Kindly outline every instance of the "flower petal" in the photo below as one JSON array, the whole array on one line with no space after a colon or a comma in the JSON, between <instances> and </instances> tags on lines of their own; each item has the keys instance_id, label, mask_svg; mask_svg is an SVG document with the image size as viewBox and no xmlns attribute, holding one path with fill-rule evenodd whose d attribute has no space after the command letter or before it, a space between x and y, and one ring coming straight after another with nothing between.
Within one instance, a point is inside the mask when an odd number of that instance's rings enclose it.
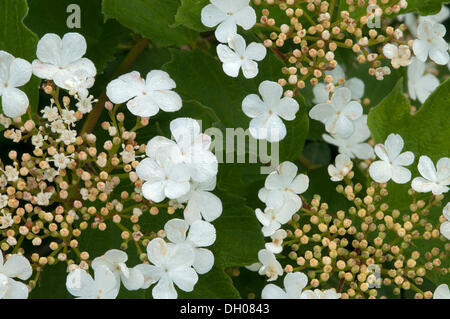
<instances>
[{"instance_id":1,"label":"flower petal","mask_svg":"<svg viewBox=\"0 0 450 319\"><path fill-rule=\"evenodd\" d=\"M12 118L19 117L26 113L29 105L29 101L27 95L22 91L16 88L11 87L3 90L2 101L3 113L7 116Z\"/></svg>"},{"instance_id":2,"label":"flower petal","mask_svg":"<svg viewBox=\"0 0 450 319\"><path fill-rule=\"evenodd\" d=\"M379 183L383 183L387 182L392 178L391 165L388 163L384 161L375 161L370 165L369 169L369 173L372 179L377 182Z\"/></svg>"},{"instance_id":3,"label":"flower petal","mask_svg":"<svg viewBox=\"0 0 450 319\"><path fill-rule=\"evenodd\" d=\"M28 260L24 256L15 254L11 256L5 263L1 272L11 278L16 277L22 280L27 280L32 274L32 269L30 264Z\"/></svg>"},{"instance_id":4,"label":"flower petal","mask_svg":"<svg viewBox=\"0 0 450 319\"><path fill-rule=\"evenodd\" d=\"M198 280L198 276L194 269L190 267L185 267L187 268L182 268L171 271L169 271L169 274L171 278L177 287L184 291L189 292L193 291L194 287Z\"/></svg>"},{"instance_id":5,"label":"flower petal","mask_svg":"<svg viewBox=\"0 0 450 319\"><path fill-rule=\"evenodd\" d=\"M164 225L164 229L169 240L174 243L183 243L186 239L186 235L189 228L189 224L185 221L181 219L175 218L170 220Z\"/></svg>"},{"instance_id":6,"label":"flower petal","mask_svg":"<svg viewBox=\"0 0 450 319\"><path fill-rule=\"evenodd\" d=\"M195 270L198 274L205 274L211 270L214 264L214 257L213 253L209 250L204 248L198 248L196 249L195 250L195 260L193 266Z\"/></svg>"},{"instance_id":7,"label":"flower petal","mask_svg":"<svg viewBox=\"0 0 450 319\"><path fill-rule=\"evenodd\" d=\"M228 15L216 6L212 4L209 4L203 8L201 12L201 20L204 25L211 28L216 26L223 21L228 18Z\"/></svg>"},{"instance_id":8,"label":"flower petal","mask_svg":"<svg viewBox=\"0 0 450 319\"><path fill-rule=\"evenodd\" d=\"M107 95L110 100L116 104L120 104L125 102L141 94L145 89L145 82L140 76L139 72L133 71L133 72L120 76L119 78L110 82L107 86Z\"/></svg>"},{"instance_id":9,"label":"flower petal","mask_svg":"<svg viewBox=\"0 0 450 319\"><path fill-rule=\"evenodd\" d=\"M206 247L210 246L215 242L216 238L216 230L213 225L208 222L199 220L192 223L192 224L189 230L189 235L188 233L187 239L191 241L198 247Z\"/></svg>"}]
</instances>

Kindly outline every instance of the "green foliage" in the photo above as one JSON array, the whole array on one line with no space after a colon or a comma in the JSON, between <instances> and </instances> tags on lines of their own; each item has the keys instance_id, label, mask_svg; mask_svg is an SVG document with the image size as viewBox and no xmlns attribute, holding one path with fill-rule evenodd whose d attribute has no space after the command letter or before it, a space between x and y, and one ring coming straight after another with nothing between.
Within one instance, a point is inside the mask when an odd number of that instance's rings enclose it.
<instances>
[{"instance_id":1,"label":"green foliage","mask_svg":"<svg viewBox=\"0 0 450 319\"><path fill-rule=\"evenodd\" d=\"M184 27L174 27L174 16L176 15L180 0L129 0L125 1L121 0L103 0L103 13L107 19L116 19L123 25L147 38L151 39L157 46L164 46L188 44L192 42L196 39L197 33Z\"/></svg>"},{"instance_id":2,"label":"green foliage","mask_svg":"<svg viewBox=\"0 0 450 319\"><path fill-rule=\"evenodd\" d=\"M413 12L413 11L417 12L421 15L427 15L434 14L438 13L441 9L442 5L450 2L450 1L446 0L408 0L408 6L406 10L406 12Z\"/></svg>"},{"instance_id":3,"label":"green foliage","mask_svg":"<svg viewBox=\"0 0 450 319\"><path fill-rule=\"evenodd\" d=\"M22 58L30 62L35 58L36 46L38 39L34 33L24 25L23 21L28 12L28 6L26 0L2 0L0 3L0 49L8 52L17 57ZM21 88L27 95L29 99L32 112L36 112L37 108L39 92L38 93L39 79L34 78L25 86Z\"/></svg>"},{"instance_id":4,"label":"green foliage","mask_svg":"<svg viewBox=\"0 0 450 319\"><path fill-rule=\"evenodd\" d=\"M201 19L201 11L206 5L210 3L209 0L181 0L181 6L179 7L175 17L175 25L183 25L191 29L201 32L210 30L202 24Z\"/></svg>"},{"instance_id":5,"label":"green foliage","mask_svg":"<svg viewBox=\"0 0 450 319\"><path fill-rule=\"evenodd\" d=\"M106 66L114 57L117 45L121 42L128 32L117 21L111 20L105 22L101 10L101 0L80 0L75 2L80 7L80 28L69 28L68 22L72 22L71 13L67 11L68 5L75 3L72 0L62 0L56 1L49 5L47 0L34 0L29 2L30 11L24 23L40 37L47 33L55 33L61 36L69 32L77 32L81 34L86 38L88 50L86 56L94 62L97 68L98 73L102 72Z\"/></svg>"}]
</instances>

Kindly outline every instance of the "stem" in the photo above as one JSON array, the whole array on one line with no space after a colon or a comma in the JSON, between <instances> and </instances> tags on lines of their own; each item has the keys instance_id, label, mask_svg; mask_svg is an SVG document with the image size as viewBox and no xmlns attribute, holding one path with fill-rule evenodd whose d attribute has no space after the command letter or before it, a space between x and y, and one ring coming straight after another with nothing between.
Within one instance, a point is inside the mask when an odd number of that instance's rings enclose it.
<instances>
[{"instance_id":1,"label":"stem","mask_svg":"<svg viewBox=\"0 0 450 319\"><path fill-rule=\"evenodd\" d=\"M119 67L114 74L113 79L124 73L130 68L140 54L146 49L149 44L149 39L141 39L139 42L138 41L125 58ZM97 122L100 117L107 99L106 89L102 94L97 103L87 118L82 128L81 133L88 133L92 132L95 127Z\"/></svg>"}]
</instances>

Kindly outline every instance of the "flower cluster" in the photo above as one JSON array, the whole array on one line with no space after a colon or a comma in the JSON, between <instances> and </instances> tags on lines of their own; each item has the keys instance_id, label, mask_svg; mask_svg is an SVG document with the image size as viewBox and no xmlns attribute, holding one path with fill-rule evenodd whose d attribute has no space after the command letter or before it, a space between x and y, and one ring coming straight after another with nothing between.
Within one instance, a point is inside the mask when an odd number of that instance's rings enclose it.
<instances>
[{"instance_id":1,"label":"flower cluster","mask_svg":"<svg viewBox=\"0 0 450 319\"><path fill-rule=\"evenodd\" d=\"M121 76L108 84L106 92L109 99L103 106L111 119L100 124L106 134L106 138L84 132L79 126L84 116L93 110L93 104L98 102L88 91L94 85L95 65L85 57L86 41L79 33L68 33L62 38L53 34L47 34L38 42L35 62L31 64L4 52L0 53L0 64L7 72L2 72L2 103L5 116L0 116L1 124L7 128L3 135L12 142L30 146L32 151L19 154L16 150L8 153L8 162L0 162L0 231L3 237L0 246L7 260L0 269L1 298L26 298L29 292L38 285L41 274L47 266L65 263L69 272L66 283L69 292L79 298L116 298L119 294L121 283L128 290L147 289L153 284L158 283L153 289L153 298L177 298L174 285L185 291L192 291L198 279L197 274L206 274L214 265L214 255L208 248L215 242L216 232L211 222L222 214L222 201L210 191L215 189L218 164L210 149L211 137L201 133L200 125L192 118L179 118L170 123L174 140L159 136L152 138L146 145L137 141L138 134L160 110L173 113L182 107L181 97L174 91L176 84L165 71L152 70L144 81L136 71ZM102 256L93 259L81 238L84 233L92 231L102 232L114 226L119 230L120 249L110 249ZM49 103L34 116L30 114L27 120L21 118L30 106L25 93L16 88L29 82L32 73L45 81L41 88L49 98ZM174 214L177 208L184 208L184 219L175 218L168 221L162 229L153 231L141 225L141 220L159 214L161 209L167 210L168 215ZM130 243L135 246L141 263L129 269L127 265L128 257L126 251ZM130 113L137 116L134 127L128 128L125 114L118 111L119 105L126 102ZM130 182L135 190L124 189L119 185ZM28 280L34 272L35 277L26 284L12 279ZM22 256L30 254L30 260Z\"/></svg>"}]
</instances>

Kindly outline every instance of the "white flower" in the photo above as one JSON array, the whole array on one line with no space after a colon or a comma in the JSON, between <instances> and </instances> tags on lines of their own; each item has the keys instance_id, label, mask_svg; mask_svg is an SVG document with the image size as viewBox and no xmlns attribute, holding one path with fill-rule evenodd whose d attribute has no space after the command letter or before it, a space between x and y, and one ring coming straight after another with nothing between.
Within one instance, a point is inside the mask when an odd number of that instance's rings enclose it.
<instances>
[{"instance_id":1,"label":"white flower","mask_svg":"<svg viewBox=\"0 0 450 319\"><path fill-rule=\"evenodd\" d=\"M197 121L191 118L178 118L170 122L170 129L175 141L170 140L162 136L158 136L150 140L146 148L146 152L147 156L154 158L161 152L160 148L170 148L171 152L171 157L177 162L182 162L187 166L190 175L193 180L197 182L205 182L217 175L218 169L218 161L214 154L209 150L211 145L211 137L201 133L201 129Z\"/></svg>"},{"instance_id":2,"label":"white flower","mask_svg":"<svg viewBox=\"0 0 450 319\"><path fill-rule=\"evenodd\" d=\"M225 43L237 34L237 24L247 30L253 27L256 22L256 15L255 10L251 7L249 5L250 0L210 0L211 3L204 7L201 12L201 20L204 25L208 27L214 27L218 25L215 34L218 41Z\"/></svg>"},{"instance_id":3,"label":"white flower","mask_svg":"<svg viewBox=\"0 0 450 319\"><path fill-rule=\"evenodd\" d=\"M267 249L263 249L258 252L258 258L261 265L260 269L258 271L259 274L268 277L268 281L273 281L283 274L283 270L281 265L277 260L274 254L268 250Z\"/></svg>"},{"instance_id":4,"label":"white flower","mask_svg":"<svg viewBox=\"0 0 450 319\"><path fill-rule=\"evenodd\" d=\"M406 45L401 45L397 47L398 46L393 44L387 43L383 48L383 53L385 57L391 60L391 65L396 69L400 68L402 66L406 66L410 64L411 62L411 53L410 48Z\"/></svg>"},{"instance_id":5,"label":"white flower","mask_svg":"<svg viewBox=\"0 0 450 319\"><path fill-rule=\"evenodd\" d=\"M125 288L129 290L135 290L139 289L143 286L144 282L144 276L135 268L128 268L125 263L129 259L126 253L120 250L112 249L108 251L102 256L95 258L92 262L92 267L94 270L98 268L103 266L108 268L116 277L116 281L117 289L120 289L120 281L124 284Z\"/></svg>"},{"instance_id":6,"label":"white flower","mask_svg":"<svg viewBox=\"0 0 450 319\"><path fill-rule=\"evenodd\" d=\"M84 114L89 113L92 109L92 103L96 102L97 101L92 95L86 96L88 97L80 96L78 97L78 101L76 104L76 106L80 112Z\"/></svg>"},{"instance_id":7,"label":"white flower","mask_svg":"<svg viewBox=\"0 0 450 319\"><path fill-rule=\"evenodd\" d=\"M56 168L61 169L65 169L70 162L72 160L63 153L58 153L54 155L52 160L50 161L53 161Z\"/></svg>"},{"instance_id":8,"label":"white flower","mask_svg":"<svg viewBox=\"0 0 450 319\"><path fill-rule=\"evenodd\" d=\"M260 84L259 89L262 99L258 95L254 94L249 95L243 100L242 105L243 112L252 119L250 123L249 131L252 136L257 139L266 139L270 142L278 142L286 136L286 128L280 117L288 121L295 120L295 115L299 109L299 104L293 98L287 97L282 97L283 93L283 87L275 82L265 81Z\"/></svg>"},{"instance_id":9,"label":"white flower","mask_svg":"<svg viewBox=\"0 0 450 319\"><path fill-rule=\"evenodd\" d=\"M283 249L282 245L283 241L287 236L287 232L283 229L279 229L271 236L272 242L267 243L265 244L265 248L275 254L281 253Z\"/></svg>"},{"instance_id":10,"label":"white flower","mask_svg":"<svg viewBox=\"0 0 450 319\"><path fill-rule=\"evenodd\" d=\"M60 133L60 137L55 141L58 142L62 142L66 145L69 145L75 143L76 141L77 132L74 130L64 130Z\"/></svg>"},{"instance_id":11,"label":"white flower","mask_svg":"<svg viewBox=\"0 0 450 319\"><path fill-rule=\"evenodd\" d=\"M141 78L140 73L135 71L123 75L109 83L107 87L107 96L114 104L121 104L127 102L127 107L132 114L142 117L150 117L156 115L160 109L166 112L175 112L182 108L182 101L180 96L175 92L171 90L176 88L176 84L165 71L153 70L147 74L146 79Z\"/></svg>"},{"instance_id":12,"label":"white flower","mask_svg":"<svg viewBox=\"0 0 450 319\"><path fill-rule=\"evenodd\" d=\"M444 207L443 212L443 214L446 219L446 221L441 224L440 229L441 234L446 238L450 240L450 202Z\"/></svg>"},{"instance_id":13,"label":"white flower","mask_svg":"<svg viewBox=\"0 0 450 319\"><path fill-rule=\"evenodd\" d=\"M440 84L439 79L432 74L424 74L426 69L425 63L421 61L414 57L412 61L408 68L408 86L410 98L414 100L418 100L423 104L430 95Z\"/></svg>"},{"instance_id":14,"label":"white flower","mask_svg":"<svg viewBox=\"0 0 450 319\"><path fill-rule=\"evenodd\" d=\"M140 179L144 180L145 182L142 187L142 193L146 199L156 202L160 202L166 198L175 199L180 197L188 193L190 189L189 181L190 177L189 171L184 163L175 163L170 156L171 151L169 147L167 147L154 158L147 158L141 161L136 168L136 172Z\"/></svg>"},{"instance_id":15,"label":"white flower","mask_svg":"<svg viewBox=\"0 0 450 319\"><path fill-rule=\"evenodd\" d=\"M96 74L96 68L92 61L83 57L86 52L87 46L85 38L80 33L66 33L62 39L56 34L49 33L43 36L38 42L36 54L38 59L33 61L33 74L40 78L54 81L57 86L67 90L77 90L80 86L79 79L84 79L89 82L86 86L93 84L92 79Z\"/></svg>"},{"instance_id":16,"label":"white flower","mask_svg":"<svg viewBox=\"0 0 450 319\"><path fill-rule=\"evenodd\" d=\"M302 201L299 195L306 191L309 185L309 180L308 176L301 174L297 176L297 165L287 161L280 164L276 170L268 175L265 181L265 186L258 193L259 198L268 206L277 210L277 221L281 224L285 224L291 219L292 215L302 207Z\"/></svg>"},{"instance_id":17,"label":"white flower","mask_svg":"<svg viewBox=\"0 0 450 319\"><path fill-rule=\"evenodd\" d=\"M264 236L270 236L274 234L281 226L281 221L285 221L286 218L281 214L279 210L274 209L268 206L263 212L258 207L255 211L255 214L260 223L263 225L262 230Z\"/></svg>"},{"instance_id":18,"label":"white flower","mask_svg":"<svg viewBox=\"0 0 450 319\"><path fill-rule=\"evenodd\" d=\"M205 221L197 220L190 225L184 220L175 218L167 222L164 227L168 239L175 244L186 244L192 247L195 253L195 258L192 266L198 274L204 274L210 271L214 264L214 256L212 252L204 247L212 246L216 239L216 231L213 225Z\"/></svg>"},{"instance_id":19,"label":"white flower","mask_svg":"<svg viewBox=\"0 0 450 319\"><path fill-rule=\"evenodd\" d=\"M349 173L353 167L353 163L349 157L344 154L340 154L336 156L335 162L336 166L335 166L331 164L328 166L328 172L331 178L331 180L336 182L338 181L342 181Z\"/></svg>"},{"instance_id":20,"label":"white flower","mask_svg":"<svg viewBox=\"0 0 450 319\"><path fill-rule=\"evenodd\" d=\"M115 299L119 292L119 286L118 288L116 277L108 267L102 265L94 269L94 280L91 275L84 270L79 268L72 270L68 275L66 281L66 287L70 294L71 294L79 299Z\"/></svg>"},{"instance_id":21,"label":"white flower","mask_svg":"<svg viewBox=\"0 0 450 319\"><path fill-rule=\"evenodd\" d=\"M152 295L154 299L173 299L177 298L177 293L175 289L174 284L184 291L191 292L198 280L198 276L195 270L191 267L195 260L195 254L194 250L190 245L167 243L162 238L155 238L147 245L147 255L149 260L153 265L142 264L137 266L137 269L140 270L146 279L143 289L147 289L152 283L159 282L152 290Z\"/></svg>"},{"instance_id":22,"label":"white flower","mask_svg":"<svg viewBox=\"0 0 450 319\"><path fill-rule=\"evenodd\" d=\"M8 195L4 194L0 195L0 209L1 209L7 206L8 205L8 201L9 199Z\"/></svg>"},{"instance_id":23,"label":"white flower","mask_svg":"<svg viewBox=\"0 0 450 319\"><path fill-rule=\"evenodd\" d=\"M43 146L43 142L45 141L44 137L40 134L42 133L38 133L38 134L32 136L31 140L34 147L35 146L37 148L41 148Z\"/></svg>"},{"instance_id":24,"label":"white flower","mask_svg":"<svg viewBox=\"0 0 450 319\"><path fill-rule=\"evenodd\" d=\"M419 24L417 35L418 39L414 40L413 45L413 50L418 59L423 62L426 62L428 56L436 63L442 65L446 65L449 61L448 45L444 38L446 33L446 29L444 25L438 23L434 23L429 21L424 21Z\"/></svg>"},{"instance_id":25,"label":"white flower","mask_svg":"<svg viewBox=\"0 0 450 319\"><path fill-rule=\"evenodd\" d=\"M312 290L304 290L301 296L301 299L340 299L341 295L339 292L338 294L334 288L333 289L329 289L322 291L318 289Z\"/></svg>"},{"instance_id":26,"label":"white flower","mask_svg":"<svg viewBox=\"0 0 450 319\"><path fill-rule=\"evenodd\" d=\"M428 21L436 23L441 23L447 20L450 15L450 9L446 5L442 5L441 9L439 13L433 15L423 16L419 16L416 18L416 13L411 13L400 15L397 18L401 21L405 21L405 23L412 35L417 36L417 30L418 24L424 21Z\"/></svg>"},{"instance_id":27,"label":"white flower","mask_svg":"<svg viewBox=\"0 0 450 319\"><path fill-rule=\"evenodd\" d=\"M266 49L263 44L252 42L247 47L244 37L237 35L228 41L228 45L219 44L217 48L217 53L219 58L223 64L223 70L229 77L238 77L241 67L245 78L250 79L256 77L259 71L258 68L258 64L254 61L262 61L266 55Z\"/></svg>"},{"instance_id":28,"label":"white flower","mask_svg":"<svg viewBox=\"0 0 450 319\"><path fill-rule=\"evenodd\" d=\"M6 214L2 212L2 216L0 216L0 229L4 229L8 228L12 226L14 222L10 213ZM3 194L2 196L4 196Z\"/></svg>"},{"instance_id":29,"label":"white flower","mask_svg":"<svg viewBox=\"0 0 450 319\"><path fill-rule=\"evenodd\" d=\"M27 95L22 91L17 88L26 84L30 80L32 72L31 64L23 59L17 58L4 51L0 51L0 90L1 104L5 115L12 118L19 117L26 113L29 105L29 101Z\"/></svg>"},{"instance_id":30,"label":"white flower","mask_svg":"<svg viewBox=\"0 0 450 319\"><path fill-rule=\"evenodd\" d=\"M273 284L266 285L262 291L262 299L301 299L302 294L302 290L307 286L308 282L308 277L304 273L300 272L295 272L293 273L289 273L285 276L284 281L284 289L281 288Z\"/></svg>"},{"instance_id":31,"label":"white flower","mask_svg":"<svg viewBox=\"0 0 450 319\"><path fill-rule=\"evenodd\" d=\"M38 205L43 206L48 206L50 203L50 198L52 197L53 193L49 192L45 192L41 191L35 196L35 200Z\"/></svg>"},{"instance_id":32,"label":"white flower","mask_svg":"<svg viewBox=\"0 0 450 319\"><path fill-rule=\"evenodd\" d=\"M47 106L42 110L41 109L42 116L43 118L48 120L49 122L53 122L61 118L57 107Z\"/></svg>"},{"instance_id":33,"label":"white flower","mask_svg":"<svg viewBox=\"0 0 450 319\"><path fill-rule=\"evenodd\" d=\"M310 110L309 115L311 118L319 121L325 124L326 131L332 134L337 134L343 137L348 137L352 135L355 129L353 121L356 120L362 116L363 112L361 104L355 101L351 101L352 92L347 88L338 88L333 95L331 99L331 103L325 103L316 105Z\"/></svg>"},{"instance_id":34,"label":"white flower","mask_svg":"<svg viewBox=\"0 0 450 319\"><path fill-rule=\"evenodd\" d=\"M442 284L438 286L434 292L433 297L433 299L450 299L450 292L449 288L447 284Z\"/></svg>"},{"instance_id":35,"label":"white flower","mask_svg":"<svg viewBox=\"0 0 450 319\"><path fill-rule=\"evenodd\" d=\"M351 99L354 100L361 99L364 94L365 86L363 81L357 78L352 78L344 82L343 87L349 88L352 94ZM327 85L324 83L319 83L313 87L313 91L314 95L313 103L318 104L327 103L329 100L329 90L327 90ZM331 75L333 78L333 84L336 85L341 78L345 80L345 75L344 71L340 65L338 65L331 71L325 71L325 75Z\"/></svg>"},{"instance_id":36,"label":"white flower","mask_svg":"<svg viewBox=\"0 0 450 319\"><path fill-rule=\"evenodd\" d=\"M32 274L32 268L28 260L24 256L16 254L9 257L5 263L4 258L2 253L0 253L0 299L24 299L28 298L28 287L23 283L15 280L12 278L17 278L21 280L27 280Z\"/></svg>"},{"instance_id":37,"label":"white flower","mask_svg":"<svg viewBox=\"0 0 450 319\"><path fill-rule=\"evenodd\" d=\"M187 202L186 208L184 210L184 219L190 224L202 218L209 222L213 221L219 217L222 213L223 208L221 200L211 192L216 188L216 176L204 182L199 183L195 182L191 182L191 189L188 194L177 199L179 203Z\"/></svg>"},{"instance_id":38,"label":"white flower","mask_svg":"<svg viewBox=\"0 0 450 319\"><path fill-rule=\"evenodd\" d=\"M445 193L449 191L448 185L450 185L450 158L445 157L440 159L437 163L435 168L432 160L427 156L421 156L418 165L418 169L422 177L417 177L413 179L412 183L412 187L415 191L420 192L431 192L435 195L439 195Z\"/></svg>"},{"instance_id":39,"label":"white flower","mask_svg":"<svg viewBox=\"0 0 450 319\"><path fill-rule=\"evenodd\" d=\"M19 175L19 171L14 167L10 165L6 165L8 166L5 166L5 170L2 172L4 173L6 177L9 182L14 182L18 180Z\"/></svg>"},{"instance_id":40,"label":"white flower","mask_svg":"<svg viewBox=\"0 0 450 319\"><path fill-rule=\"evenodd\" d=\"M367 143L363 143L372 135L367 125L367 115L363 115L360 119L356 120L354 124L355 126L355 131L349 138L345 138L338 136L333 137L327 134L323 134L322 136L325 141L339 147L339 153L346 155L352 159L356 158L363 159L368 159L372 157L374 153L373 148Z\"/></svg>"},{"instance_id":41,"label":"white flower","mask_svg":"<svg viewBox=\"0 0 450 319\"><path fill-rule=\"evenodd\" d=\"M378 143L375 147L375 152L382 161L376 161L371 164L369 168L369 174L373 180L379 183L385 183L392 179L396 184L405 184L411 180L411 172L403 166L410 166L414 161L414 154L411 152L407 152L401 153L404 146L404 142L401 136L397 134L390 134L387 138L384 145Z\"/></svg>"}]
</instances>

